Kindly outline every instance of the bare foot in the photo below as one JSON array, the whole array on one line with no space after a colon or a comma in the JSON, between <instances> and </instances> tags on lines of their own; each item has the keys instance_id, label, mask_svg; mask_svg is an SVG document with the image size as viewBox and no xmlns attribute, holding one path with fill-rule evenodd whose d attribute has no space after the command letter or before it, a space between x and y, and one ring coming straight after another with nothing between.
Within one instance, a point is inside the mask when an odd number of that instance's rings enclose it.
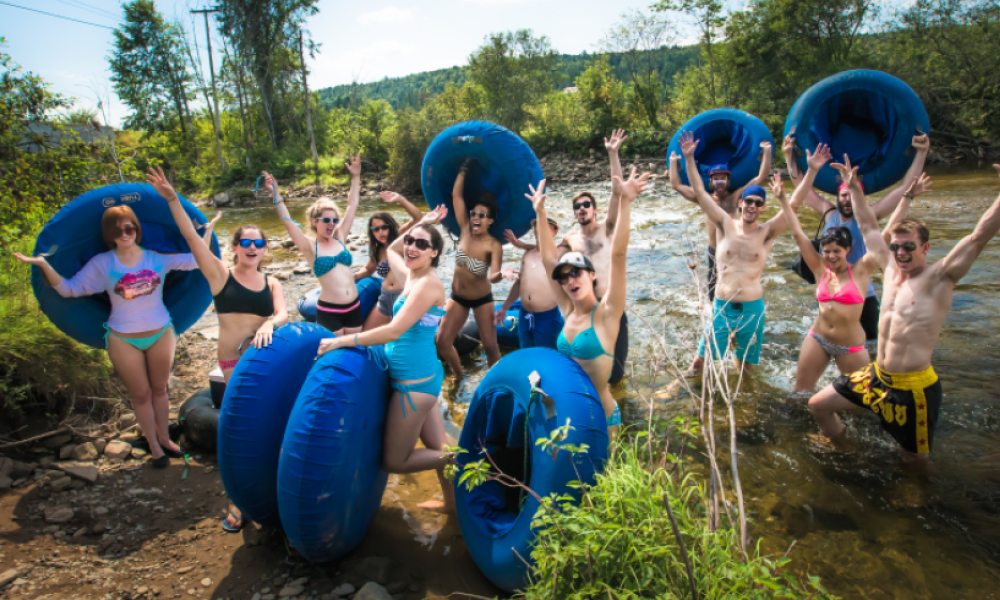
<instances>
[{"instance_id":1,"label":"bare foot","mask_svg":"<svg viewBox=\"0 0 1000 600\"><path fill-rule=\"evenodd\" d=\"M441 501L432 500L415 505L419 508L442 514L455 514L455 509L454 505L449 505Z\"/></svg>"}]
</instances>

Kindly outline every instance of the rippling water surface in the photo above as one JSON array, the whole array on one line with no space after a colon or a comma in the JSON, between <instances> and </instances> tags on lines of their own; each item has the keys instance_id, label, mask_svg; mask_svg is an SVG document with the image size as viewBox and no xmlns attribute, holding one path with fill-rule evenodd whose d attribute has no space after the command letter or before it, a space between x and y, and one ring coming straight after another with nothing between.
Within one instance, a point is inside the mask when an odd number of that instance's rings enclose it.
<instances>
[{"instance_id":1,"label":"rippling water surface","mask_svg":"<svg viewBox=\"0 0 1000 600\"><path fill-rule=\"evenodd\" d=\"M815 290L788 269L798 251L787 232L778 240L764 275L767 327L761 368L742 390L737 414L741 477L751 519L751 533L767 554L783 554L792 543L793 568L821 576L826 586L841 596L860 599L995 598L1000 576L1000 386L996 374L1000 365L998 301L995 294L1000 287L1000 241L992 242L957 289L933 363L943 383L944 399L930 474L922 477L903 468L892 441L868 415L847 418L852 450L833 453L810 442L809 435L818 431L805 405L808 398L791 393L799 347L816 314ZM627 420L642 420L649 410L635 391L661 387L670 381L643 377L643 346L651 337L640 315L656 330L665 330L675 359L685 366L691 360L700 310L687 263L697 255L700 276L704 279L706 236L699 209L675 195L666 181L658 181L634 206L628 265L633 375L622 407ZM943 257L975 224L1000 191L995 171L985 168L933 172L935 191L916 200L910 214L926 220L931 230L931 261ZM446 382L441 406L451 434L457 436L474 389L486 371L485 357L465 358L469 376L455 388ZM245 222L259 223L273 236L286 234L272 207L227 208L218 228L220 235ZM610 185L554 185L549 194L549 209L567 231L573 224L569 198L583 188L596 191L603 212ZM690 414L693 403L685 394L677 394L657 401L654 410L661 415ZM434 527L418 524L405 512L391 512L399 528L408 527L426 548ZM374 195L364 197L352 232L363 234L369 213L387 208ZM292 315L299 295L316 285L311 275L293 277L286 285ZM453 270L454 246L449 243L439 272L447 282ZM816 231L817 217L805 207L800 213L806 232ZM291 215L302 223L308 202L292 202ZM298 263L295 251L275 253L274 263ZM517 265L521 253L506 247L505 264ZM364 244L356 245L355 266L367 261ZM433 493L436 483L430 478L417 485L418 491ZM394 527L381 512L373 531ZM502 299L510 285L496 285L495 295ZM830 382L836 373L829 369L822 383Z\"/></svg>"}]
</instances>

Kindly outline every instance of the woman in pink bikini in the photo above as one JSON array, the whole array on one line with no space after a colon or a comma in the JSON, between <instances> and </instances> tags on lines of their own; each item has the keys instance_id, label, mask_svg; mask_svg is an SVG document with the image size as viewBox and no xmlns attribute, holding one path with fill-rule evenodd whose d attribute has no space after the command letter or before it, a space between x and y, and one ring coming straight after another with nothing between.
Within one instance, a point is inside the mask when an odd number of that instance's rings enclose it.
<instances>
[{"instance_id":1,"label":"woman in pink bikini","mask_svg":"<svg viewBox=\"0 0 1000 600\"><path fill-rule=\"evenodd\" d=\"M772 177L772 184L804 260L814 274L817 282L816 295L819 305L817 318L803 341L798 362L795 391L813 390L832 358L842 374L848 374L864 368L871 361L864 346L866 335L860 323L865 297L861 290L867 290L871 275L886 266L890 255L878 226L877 219L863 192L856 174L858 167L851 168L849 160L845 154L845 164L833 163L843 179L842 186L850 190L856 218L868 252L852 267L846 259L852 247L852 233L846 226L828 229L820 241L821 252L815 248L803 229L782 190L780 175ZM911 197L925 191L925 179L915 180L905 194ZM816 173L808 173L801 184L811 186Z\"/></svg>"}]
</instances>

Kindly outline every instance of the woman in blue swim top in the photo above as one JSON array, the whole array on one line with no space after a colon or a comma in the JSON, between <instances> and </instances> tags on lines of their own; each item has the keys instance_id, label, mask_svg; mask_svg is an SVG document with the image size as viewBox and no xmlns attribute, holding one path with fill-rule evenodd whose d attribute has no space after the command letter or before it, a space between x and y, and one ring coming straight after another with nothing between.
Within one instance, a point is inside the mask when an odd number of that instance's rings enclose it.
<instances>
[{"instance_id":1,"label":"woman in blue swim top","mask_svg":"<svg viewBox=\"0 0 1000 600\"><path fill-rule=\"evenodd\" d=\"M17 259L39 268L48 281L62 297L78 297L106 292L111 302L111 313L106 324L105 344L112 364L128 390L137 420L148 442L154 468L166 468L170 458L181 458L184 452L168 436L169 414L168 384L176 343L176 336L169 313L163 301L163 284L170 270L196 270L198 266L192 254L161 254L141 247L142 227L132 209L125 205L108 208L102 216L102 233L105 244L110 250L92 258L71 278L65 279L51 267L43 257L27 257L15 252Z\"/></svg>"},{"instance_id":2,"label":"woman in blue swim top","mask_svg":"<svg viewBox=\"0 0 1000 600\"><path fill-rule=\"evenodd\" d=\"M608 294L598 299L595 290L597 276L591 261L582 253L570 251L557 260L557 252L552 232L547 228L538 228L538 238L543 264L551 276L551 283L565 321L564 327L557 340L557 348L560 353L577 361L588 375L598 393L606 415L609 434L617 434L621 421L620 411L607 385L613 366L613 351L626 301L626 258L630 228L632 201L644 190L649 172L637 178L635 168L626 182L615 175L612 182L622 190L618 218L612 241ZM546 222L544 179L527 196L532 200L538 222Z\"/></svg>"},{"instance_id":3,"label":"woman in blue swim top","mask_svg":"<svg viewBox=\"0 0 1000 600\"><path fill-rule=\"evenodd\" d=\"M411 473L436 469L444 494L444 502L427 502L417 506L446 513L454 510L453 486L443 478L443 469L452 459L441 454L446 441L443 422L438 403L444 372L435 350L435 335L445 312L446 295L444 285L435 270L444 245L443 238L435 226L447 213L447 208L441 206L426 215L407 235L399 237L389 248L388 259L393 275L400 281L405 281L402 295L394 302L392 322L364 332L322 340L319 355L342 348L385 344L389 373L393 392L386 418L383 454L383 468L390 473ZM418 438L423 442L424 448L415 448Z\"/></svg>"},{"instance_id":4,"label":"woman in blue swim top","mask_svg":"<svg viewBox=\"0 0 1000 600\"><path fill-rule=\"evenodd\" d=\"M352 269L352 256L345 244L345 239L351 228L360 197L360 176L361 170L360 155L350 157L350 162L345 165L351 177L347 208L342 219L334 202L330 198L321 197L306 211L311 229L317 234L315 239L306 236L291 218L279 192L276 181L269 173L263 173L267 187L272 190L278 212L291 238L310 266L320 283L321 291L317 304L317 323L338 335L360 332L364 322Z\"/></svg>"}]
</instances>

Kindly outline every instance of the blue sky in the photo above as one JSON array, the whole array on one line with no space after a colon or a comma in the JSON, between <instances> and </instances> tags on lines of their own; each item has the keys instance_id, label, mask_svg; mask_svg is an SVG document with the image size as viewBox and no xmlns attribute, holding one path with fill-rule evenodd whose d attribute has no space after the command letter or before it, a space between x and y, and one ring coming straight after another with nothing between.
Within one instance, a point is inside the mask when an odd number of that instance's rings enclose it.
<instances>
[{"instance_id":1,"label":"blue sky","mask_svg":"<svg viewBox=\"0 0 1000 600\"><path fill-rule=\"evenodd\" d=\"M571 53L597 50L599 40L627 9L646 9L653 0L623 0L616 2L589 0L444 0L409 2L402 0L343 3L321 0L319 14L309 19L308 28L322 52L310 61L310 85L313 89L351 82L355 79L363 82L463 64L490 32L530 28L538 35L547 35L558 52ZM50 82L53 90L79 99L79 106L95 106L98 93L111 95L111 123L119 124L127 112L111 91L106 58L112 46L112 30L66 21L0 4L0 36L7 38L5 50L19 64ZM114 28L121 16L120 4L115 0L3 0L7 2ZM180 19L192 31L192 16L187 11L211 5L211 0L158 0L157 7L170 19ZM198 15L195 32L207 66L202 17ZM681 38L690 38L690 27L681 26ZM218 34L212 33L218 51Z\"/></svg>"}]
</instances>

